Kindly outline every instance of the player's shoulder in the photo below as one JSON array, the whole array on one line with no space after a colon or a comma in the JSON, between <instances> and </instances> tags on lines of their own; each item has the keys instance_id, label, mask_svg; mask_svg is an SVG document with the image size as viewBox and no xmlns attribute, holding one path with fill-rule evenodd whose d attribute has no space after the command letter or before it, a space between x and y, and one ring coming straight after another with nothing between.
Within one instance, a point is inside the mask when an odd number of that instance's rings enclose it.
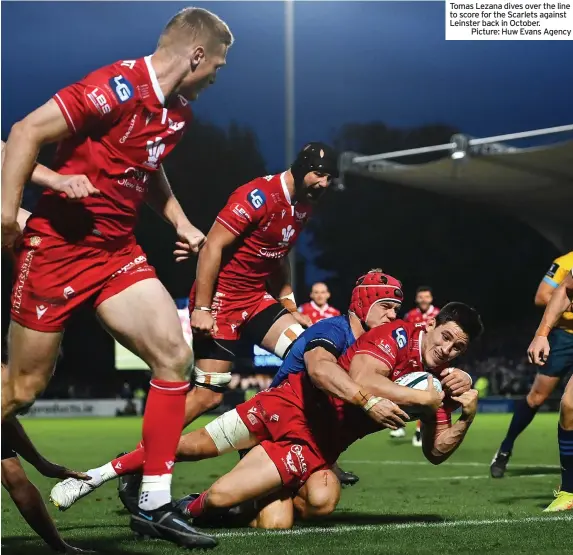
<instances>
[{"instance_id":1,"label":"player's shoulder","mask_svg":"<svg viewBox=\"0 0 573 555\"><path fill-rule=\"evenodd\" d=\"M254 210L258 210L262 208L271 208L280 198L278 193L280 185L280 176L276 175L270 175L266 176L258 177L239 187L232 194L230 200L235 202L246 201Z\"/></svg>"},{"instance_id":2,"label":"player's shoulder","mask_svg":"<svg viewBox=\"0 0 573 555\"><path fill-rule=\"evenodd\" d=\"M345 331L350 329L350 324L347 317L343 315L340 315L329 318L326 318L318 321L317 323L313 324L312 328L316 328L318 330L329 330L327 329Z\"/></svg>"},{"instance_id":3,"label":"player's shoulder","mask_svg":"<svg viewBox=\"0 0 573 555\"><path fill-rule=\"evenodd\" d=\"M557 266L566 270L571 270L573 267L573 251L567 253L556 258L552 263Z\"/></svg>"}]
</instances>

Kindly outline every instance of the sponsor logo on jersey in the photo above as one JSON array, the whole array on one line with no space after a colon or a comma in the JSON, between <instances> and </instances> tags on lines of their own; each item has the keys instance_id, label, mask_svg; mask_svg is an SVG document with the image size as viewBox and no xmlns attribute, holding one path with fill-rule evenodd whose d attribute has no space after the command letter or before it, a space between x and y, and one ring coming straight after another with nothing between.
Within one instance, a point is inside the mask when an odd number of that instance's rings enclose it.
<instances>
[{"instance_id":1,"label":"sponsor logo on jersey","mask_svg":"<svg viewBox=\"0 0 573 555\"><path fill-rule=\"evenodd\" d=\"M249 202L256 210L260 208L265 204L266 198L263 192L258 189L255 189L248 193L247 198Z\"/></svg>"},{"instance_id":2,"label":"sponsor logo on jersey","mask_svg":"<svg viewBox=\"0 0 573 555\"><path fill-rule=\"evenodd\" d=\"M559 264L558 264L554 262L549 269L546 274L548 277L553 278L559 268Z\"/></svg>"},{"instance_id":3,"label":"sponsor logo on jersey","mask_svg":"<svg viewBox=\"0 0 573 555\"><path fill-rule=\"evenodd\" d=\"M133 130L137 118L137 114L134 114L131 119L130 122L129 126L125 134L120 138L119 143L124 144L129 137Z\"/></svg>"},{"instance_id":4,"label":"sponsor logo on jersey","mask_svg":"<svg viewBox=\"0 0 573 555\"><path fill-rule=\"evenodd\" d=\"M140 255L133 260L128 263L111 275L112 278L120 274L125 273L132 269L136 266L145 262L147 261L146 256L142 255Z\"/></svg>"},{"instance_id":5,"label":"sponsor logo on jersey","mask_svg":"<svg viewBox=\"0 0 573 555\"><path fill-rule=\"evenodd\" d=\"M303 453L303 446L296 444L291 447L290 451L295 455L300 467L300 473L301 475L307 472L307 465L304 458Z\"/></svg>"},{"instance_id":6,"label":"sponsor logo on jersey","mask_svg":"<svg viewBox=\"0 0 573 555\"><path fill-rule=\"evenodd\" d=\"M408 342L406 331L401 327L392 331L392 335L397 344L399 349L400 349L404 348L407 344L407 340Z\"/></svg>"},{"instance_id":7,"label":"sponsor logo on jersey","mask_svg":"<svg viewBox=\"0 0 573 555\"><path fill-rule=\"evenodd\" d=\"M244 221L250 222L251 218L249 214L245 208L241 205L239 203L235 203L232 207L232 212L240 219Z\"/></svg>"},{"instance_id":8,"label":"sponsor logo on jersey","mask_svg":"<svg viewBox=\"0 0 573 555\"><path fill-rule=\"evenodd\" d=\"M300 212L296 210L295 211L295 215L298 222L303 221L307 216L307 212Z\"/></svg>"},{"instance_id":9,"label":"sponsor logo on jersey","mask_svg":"<svg viewBox=\"0 0 573 555\"><path fill-rule=\"evenodd\" d=\"M44 314L45 314L48 309L49 308L43 305L36 306L37 319L40 320Z\"/></svg>"},{"instance_id":10,"label":"sponsor logo on jersey","mask_svg":"<svg viewBox=\"0 0 573 555\"><path fill-rule=\"evenodd\" d=\"M131 189L135 189L139 193L145 193L147 187L147 183L149 179L149 173L143 170L138 169L133 167L128 167L124 173L124 177L116 181L121 186Z\"/></svg>"},{"instance_id":11,"label":"sponsor logo on jersey","mask_svg":"<svg viewBox=\"0 0 573 555\"><path fill-rule=\"evenodd\" d=\"M178 122L174 121L170 118L168 118L168 122L169 126L168 133L173 134L181 130L185 126L185 122L184 121Z\"/></svg>"},{"instance_id":12,"label":"sponsor logo on jersey","mask_svg":"<svg viewBox=\"0 0 573 555\"><path fill-rule=\"evenodd\" d=\"M29 273L30 268L34 255L34 250L29 250L20 269L20 271L14 292L14 301L12 307L15 313L19 313L20 311L22 300L23 289Z\"/></svg>"},{"instance_id":13,"label":"sponsor logo on jersey","mask_svg":"<svg viewBox=\"0 0 573 555\"><path fill-rule=\"evenodd\" d=\"M88 100L92 103L95 108L102 116L111 112L111 107L108 99L105 93L101 88L91 86L86 88L86 96Z\"/></svg>"},{"instance_id":14,"label":"sponsor logo on jersey","mask_svg":"<svg viewBox=\"0 0 573 555\"><path fill-rule=\"evenodd\" d=\"M378 342L378 347L384 352L389 355L393 356L393 352L392 348L388 343L383 340L380 340L379 344Z\"/></svg>"},{"instance_id":15,"label":"sponsor logo on jersey","mask_svg":"<svg viewBox=\"0 0 573 555\"><path fill-rule=\"evenodd\" d=\"M37 236L32 236L30 239L30 245L33 247L38 247L41 243L41 237Z\"/></svg>"},{"instance_id":16,"label":"sponsor logo on jersey","mask_svg":"<svg viewBox=\"0 0 573 555\"><path fill-rule=\"evenodd\" d=\"M259 254L265 258L274 259L284 258L285 254L286 254L283 248L277 249L272 249L262 248L260 249L259 250Z\"/></svg>"},{"instance_id":17,"label":"sponsor logo on jersey","mask_svg":"<svg viewBox=\"0 0 573 555\"><path fill-rule=\"evenodd\" d=\"M108 83L111 89L120 103L124 103L128 101L133 95L134 88L128 80L122 75L118 75L110 79Z\"/></svg>"}]
</instances>

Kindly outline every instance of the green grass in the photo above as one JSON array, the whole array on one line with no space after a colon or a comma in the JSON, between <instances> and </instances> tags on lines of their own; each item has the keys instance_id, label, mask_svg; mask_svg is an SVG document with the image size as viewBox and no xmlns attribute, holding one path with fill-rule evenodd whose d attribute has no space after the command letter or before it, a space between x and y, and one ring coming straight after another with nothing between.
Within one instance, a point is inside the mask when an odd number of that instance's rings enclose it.
<instances>
[{"instance_id":1,"label":"green grass","mask_svg":"<svg viewBox=\"0 0 573 555\"><path fill-rule=\"evenodd\" d=\"M552 491L560 483L556 437L557 414L539 414L519 441L506 479L494 481L488 477L488 464L507 427L511 415L479 415L463 446L449 461L438 467L425 463L421 450L411 447L409 432L407 440L392 440L384 432L359 441L342 457L343 467L359 474L362 481L354 487L344 490L338 510L328 520L294 528L288 532L258 532L246 529L216 531L221 537L216 554L341 554L356 553L406 555L422 553L457 554L461 553L546 554L571 554L573 542L573 514L545 515L540 511L552 500ZM26 428L40 450L55 461L80 470L98 466L137 442L141 424L139 419L80 419L74 420L31 420L25 422ZM161 554L185 552L166 543L135 541L128 527L128 516L119 506L114 483L109 483L65 513L59 513L50 505L50 510L65 538L77 545L110 554ZM2 497L2 552L34 555L47 552L27 527L3 490ZM214 460L177 465L174 480L174 494L179 495L204 489L236 462L235 454ZM28 473L47 499L54 481L42 478L33 469Z\"/></svg>"}]
</instances>

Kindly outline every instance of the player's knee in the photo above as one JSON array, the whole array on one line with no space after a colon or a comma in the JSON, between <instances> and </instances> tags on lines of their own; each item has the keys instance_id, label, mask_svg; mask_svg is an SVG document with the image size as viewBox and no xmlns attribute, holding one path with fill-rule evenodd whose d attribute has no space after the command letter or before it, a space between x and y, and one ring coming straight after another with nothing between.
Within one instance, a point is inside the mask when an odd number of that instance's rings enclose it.
<instances>
[{"instance_id":1,"label":"player's knee","mask_svg":"<svg viewBox=\"0 0 573 555\"><path fill-rule=\"evenodd\" d=\"M216 483L209 489L205 504L211 509L220 509L233 507L241 501L234 493Z\"/></svg>"},{"instance_id":2,"label":"player's knee","mask_svg":"<svg viewBox=\"0 0 573 555\"><path fill-rule=\"evenodd\" d=\"M561 427L567 430L573 430L573 395L564 394L561 400L560 409L560 423Z\"/></svg>"},{"instance_id":3,"label":"player's knee","mask_svg":"<svg viewBox=\"0 0 573 555\"><path fill-rule=\"evenodd\" d=\"M546 400L549 395L545 392L534 389L530 391L527 397L527 401L528 405L532 408L537 408L541 406Z\"/></svg>"},{"instance_id":4,"label":"player's knee","mask_svg":"<svg viewBox=\"0 0 573 555\"><path fill-rule=\"evenodd\" d=\"M193 403L196 406L200 406L202 412L206 412L212 410L216 408L222 403L223 399L223 393L206 388L200 385L197 385L197 395L194 396Z\"/></svg>"},{"instance_id":5,"label":"player's knee","mask_svg":"<svg viewBox=\"0 0 573 555\"><path fill-rule=\"evenodd\" d=\"M180 341L174 341L163 350L162 354L158 357L153 369L155 377L169 381L183 380L188 372L192 361L192 352L189 346L182 340Z\"/></svg>"},{"instance_id":6,"label":"player's knee","mask_svg":"<svg viewBox=\"0 0 573 555\"><path fill-rule=\"evenodd\" d=\"M292 507L290 511L285 511L277 512L270 515L262 514L255 520L253 527L260 529L270 530L285 529L292 529L294 522L294 517Z\"/></svg>"},{"instance_id":7,"label":"player's knee","mask_svg":"<svg viewBox=\"0 0 573 555\"><path fill-rule=\"evenodd\" d=\"M11 458L3 461L1 466L2 474L2 484L10 494L15 491L20 491L27 487L29 483L29 479L26 475L24 470L17 458Z\"/></svg>"},{"instance_id":8,"label":"player's knee","mask_svg":"<svg viewBox=\"0 0 573 555\"><path fill-rule=\"evenodd\" d=\"M310 495L308 500L310 512L312 516L319 517L326 516L332 514L336 508L339 500L339 493L333 488L322 488Z\"/></svg>"}]
</instances>

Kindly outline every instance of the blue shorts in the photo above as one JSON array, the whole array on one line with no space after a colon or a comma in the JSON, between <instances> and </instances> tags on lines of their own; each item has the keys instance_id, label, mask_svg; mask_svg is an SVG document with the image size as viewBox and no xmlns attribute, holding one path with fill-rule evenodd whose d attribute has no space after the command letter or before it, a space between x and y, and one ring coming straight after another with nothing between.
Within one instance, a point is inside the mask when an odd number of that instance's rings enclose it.
<instances>
[{"instance_id":1,"label":"blue shorts","mask_svg":"<svg viewBox=\"0 0 573 555\"><path fill-rule=\"evenodd\" d=\"M548 359L544 366L538 367L538 372L541 374L562 379L571 371L573 371L573 334L558 328L551 331L548 337L550 347L550 351Z\"/></svg>"}]
</instances>

